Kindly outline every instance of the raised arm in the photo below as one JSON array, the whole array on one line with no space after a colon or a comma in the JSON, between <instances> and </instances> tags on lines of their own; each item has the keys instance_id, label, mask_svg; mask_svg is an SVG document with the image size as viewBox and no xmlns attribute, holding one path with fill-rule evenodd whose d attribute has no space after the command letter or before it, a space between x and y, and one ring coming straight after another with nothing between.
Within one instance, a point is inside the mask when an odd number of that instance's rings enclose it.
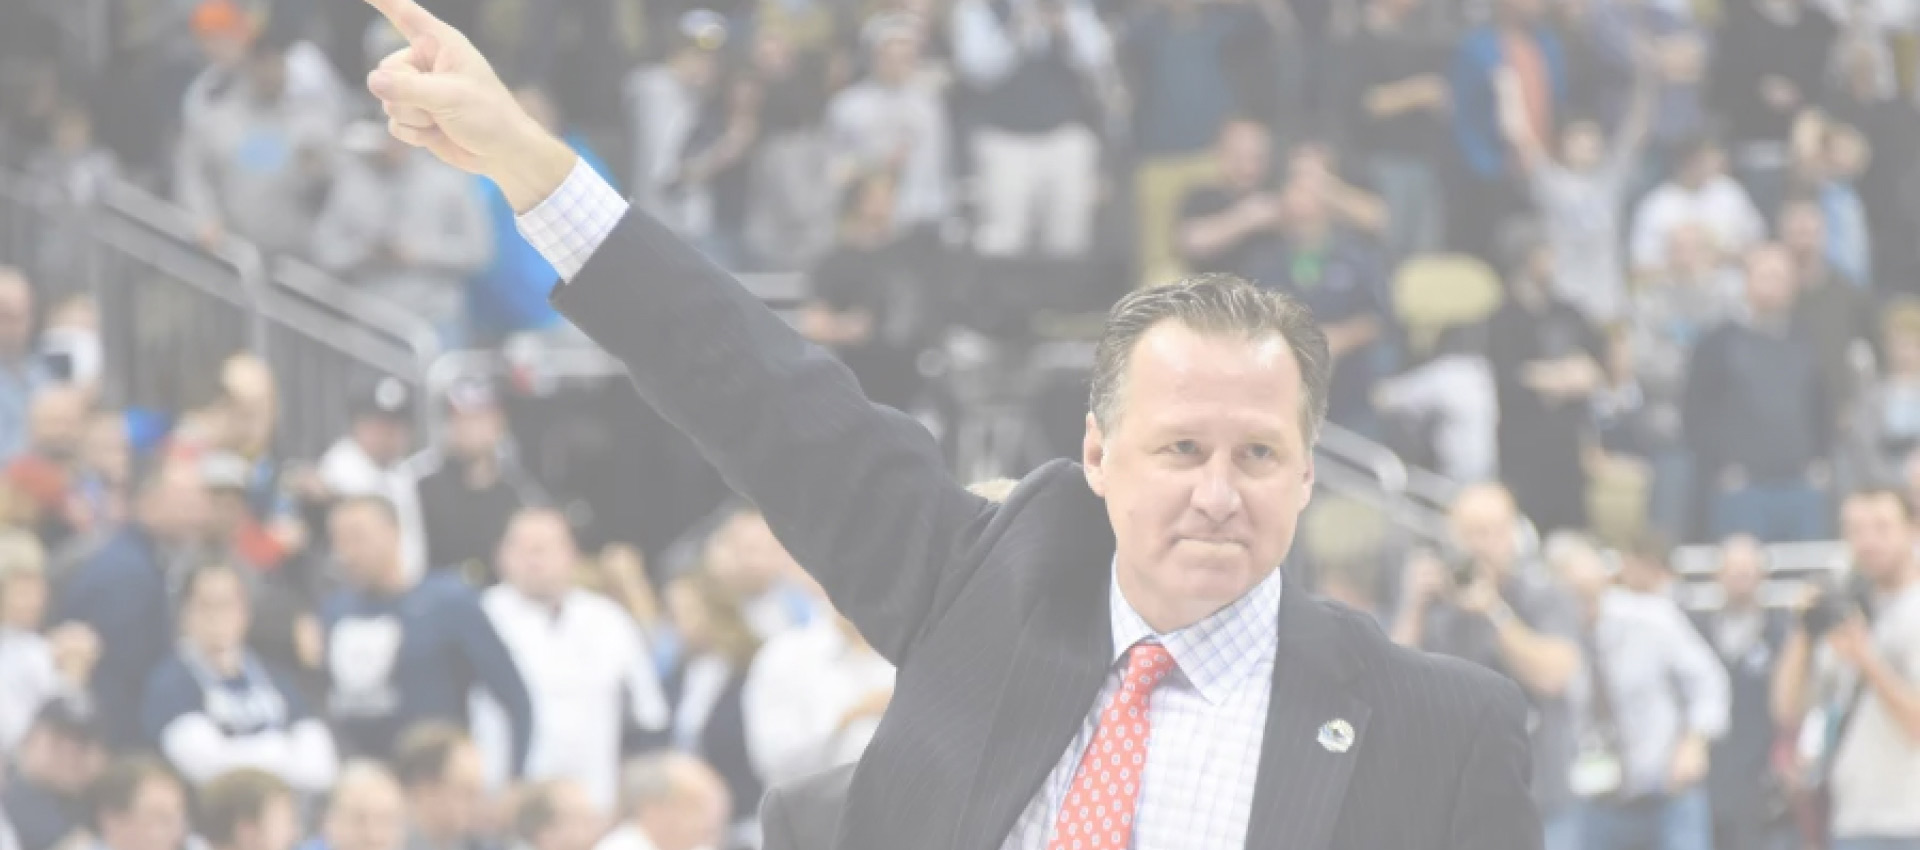
<instances>
[{"instance_id":1,"label":"raised arm","mask_svg":"<svg viewBox=\"0 0 1920 850\"><path fill-rule=\"evenodd\" d=\"M828 352L807 342L738 283L651 217L631 209L567 148L524 114L470 42L409 0L371 0L408 38L411 46L389 58L370 77L369 86L386 106L396 138L428 149L451 165L493 178L520 214L522 230L568 280L553 296L557 308L624 364L643 399L695 442L733 488L757 504L784 545L826 588L834 603L887 658L899 665L914 639L936 616L934 599L963 578L947 568L957 544L992 508L951 481L936 443L912 418L867 402L852 374Z\"/></svg>"}]
</instances>

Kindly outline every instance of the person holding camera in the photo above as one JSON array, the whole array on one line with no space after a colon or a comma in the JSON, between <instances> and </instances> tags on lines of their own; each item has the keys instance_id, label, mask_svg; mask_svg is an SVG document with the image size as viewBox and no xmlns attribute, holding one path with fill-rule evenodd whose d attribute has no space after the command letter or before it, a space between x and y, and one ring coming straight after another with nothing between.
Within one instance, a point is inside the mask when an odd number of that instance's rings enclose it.
<instances>
[{"instance_id":1,"label":"person holding camera","mask_svg":"<svg viewBox=\"0 0 1920 850\"><path fill-rule=\"evenodd\" d=\"M1531 701L1532 795L1545 824L1546 849L1578 847L1579 812L1566 781L1575 751L1572 719L1566 699L1569 684L1581 669L1579 611L1572 596L1520 550L1520 514L1511 493L1498 484L1485 484L1464 489L1451 506L1450 527L1458 556L1448 561L1432 555L1416 556L1407 567L1392 636L1398 644L1469 660L1505 675L1520 684Z\"/></svg>"},{"instance_id":2,"label":"person holding camera","mask_svg":"<svg viewBox=\"0 0 1920 850\"><path fill-rule=\"evenodd\" d=\"M1916 564L1916 534L1913 506L1901 492L1891 489L1868 489L1850 495L1842 507L1842 527L1858 589L1854 592L1819 591L1809 595L1787 640L1773 683L1773 705L1784 731L1799 730L1806 819L1802 825L1809 838L1834 850L1915 850L1920 847L1920 703L1920 564Z\"/></svg>"}]
</instances>

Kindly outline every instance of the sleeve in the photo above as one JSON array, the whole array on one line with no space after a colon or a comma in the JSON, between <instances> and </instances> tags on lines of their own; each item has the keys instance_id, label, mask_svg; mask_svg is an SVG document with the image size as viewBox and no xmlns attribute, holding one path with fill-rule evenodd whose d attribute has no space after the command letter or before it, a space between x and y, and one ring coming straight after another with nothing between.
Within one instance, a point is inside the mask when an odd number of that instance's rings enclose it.
<instances>
[{"instance_id":1,"label":"sleeve","mask_svg":"<svg viewBox=\"0 0 1920 850\"><path fill-rule=\"evenodd\" d=\"M1070 0L1066 6L1065 29L1074 62L1085 72L1097 74L1103 73L1112 68L1115 60L1115 50L1111 34L1088 0Z\"/></svg>"},{"instance_id":2,"label":"sleeve","mask_svg":"<svg viewBox=\"0 0 1920 850\"><path fill-rule=\"evenodd\" d=\"M474 595L464 594L455 611L460 645L469 665L486 689L506 712L512 731L513 748L512 774L519 777L524 769L532 735L532 709L530 695L509 651Z\"/></svg>"},{"instance_id":3,"label":"sleeve","mask_svg":"<svg viewBox=\"0 0 1920 850\"><path fill-rule=\"evenodd\" d=\"M968 83L977 87L989 87L1001 81L1014 71L1020 59L1019 49L986 0L958 0L951 14L954 63L958 75Z\"/></svg>"},{"instance_id":4,"label":"sleeve","mask_svg":"<svg viewBox=\"0 0 1920 850\"><path fill-rule=\"evenodd\" d=\"M331 789L337 777L339 761L335 742L326 724L316 718L309 717L293 723L287 733L287 758L279 767L280 774L289 784L301 791L312 794L321 794Z\"/></svg>"},{"instance_id":5,"label":"sleeve","mask_svg":"<svg viewBox=\"0 0 1920 850\"><path fill-rule=\"evenodd\" d=\"M1667 607L1663 618L1665 622L1664 628L1669 634L1667 659L1670 669L1685 699L1689 731L1710 740L1718 739L1727 731L1730 720L1730 684L1726 671L1716 655L1693 625L1677 607Z\"/></svg>"},{"instance_id":6,"label":"sleeve","mask_svg":"<svg viewBox=\"0 0 1920 850\"><path fill-rule=\"evenodd\" d=\"M640 397L695 445L732 489L761 508L778 538L879 651L899 668L914 640L937 624L946 604L970 578L981 559L961 553L994 515L994 506L955 483L936 440L913 418L866 400L852 372L827 349L809 342L733 278L651 216L637 210L626 215L574 279L554 292L553 304L585 334L623 363Z\"/></svg>"},{"instance_id":7,"label":"sleeve","mask_svg":"<svg viewBox=\"0 0 1920 850\"><path fill-rule=\"evenodd\" d=\"M529 244L549 262L563 281L574 278L628 212L628 204L596 170L583 160L576 163L573 170L555 193L518 218L517 225Z\"/></svg>"},{"instance_id":8,"label":"sleeve","mask_svg":"<svg viewBox=\"0 0 1920 850\"><path fill-rule=\"evenodd\" d=\"M142 703L141 726L148 742L160 742L167 727L182 716L199 712L203 709L203 694L191 677L182 674L177 660L170 659L156 670L147 685Z\"/></svg>"},{"instance_id":9,"label":"sleeve","mask_svg":"<svg viewBox=\"0 0 1920 850\"><path fill-rule=\"evenodd\" d=\"M223 221L213 175L213 158L207 147L205 136L198 126L197 116L189 116L189 121L177 146L174 168L174 190L176 202L191 212L203 223L218 223Z\"/></svg>"},{"instance_id":10,"label":"sleeve","mask_svg":"<svg viewBox=\"0 0 1920 850\"><path fill-rule=\"evenodd\" d=\"M1493 695L1474 716L1480 718L1464 765L1455 781L1456 794L1446 847L1456 850L1482 850L1486 848L1537 848L1543 845L1543 827L1530 796L1531 758L1526 729L1526 702L1515 682L1500 678Z\"/></svg>"}]
</instances>

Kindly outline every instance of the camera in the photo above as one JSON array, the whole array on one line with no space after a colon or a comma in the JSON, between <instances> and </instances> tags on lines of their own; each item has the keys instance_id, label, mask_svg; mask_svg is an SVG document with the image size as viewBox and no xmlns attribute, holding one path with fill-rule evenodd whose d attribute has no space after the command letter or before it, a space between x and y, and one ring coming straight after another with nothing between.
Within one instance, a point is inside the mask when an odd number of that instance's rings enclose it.
<instances>
[{"instance_id":1,"label":"camera","mask_svg":"<svg viewBox=\"0 0 1920 850\"><path fill-rule=\"evenodd\" d=\"M1464 555L1459 555L1449 560L1448 566L1455 587L1463 589L1475 584L1479 574L1476 563L1472 557Z\"/></svg>"},{"instance_id":2,"label":"camera","mask_svg":"<svg viewBox=\"0 0 1920 850\"><path fill-rule=\"evenodd\" d=\"M1845 586L1826 590L1801 613L1801 625L1810 638L1817 640L1822 637L1834 627L1857 612L1866 613L1869 600L1863 589L1856 586Z\"/></svg>"}]
</instances>

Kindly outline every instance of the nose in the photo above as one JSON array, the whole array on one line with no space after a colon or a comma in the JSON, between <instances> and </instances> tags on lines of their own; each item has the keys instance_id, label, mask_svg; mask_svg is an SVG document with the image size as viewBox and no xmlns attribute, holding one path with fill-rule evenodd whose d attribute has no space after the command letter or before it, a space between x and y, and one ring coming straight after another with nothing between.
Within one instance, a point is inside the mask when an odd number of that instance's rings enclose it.
<instances>
[{"instance_id":1,"label":"nose","mask_svg":"<svg viewBox=\"0 0 1920 850\"><path fill-rule=\"evenodd\" d=\"M1210 462L1202 469L1200 480L1196 483L1191 499L1191 506L1215 525L1224 523L1235 515L1241 507L1241 499L1233 466L1229 457L1219 457Z\"/></svg>"}]
</instances>

